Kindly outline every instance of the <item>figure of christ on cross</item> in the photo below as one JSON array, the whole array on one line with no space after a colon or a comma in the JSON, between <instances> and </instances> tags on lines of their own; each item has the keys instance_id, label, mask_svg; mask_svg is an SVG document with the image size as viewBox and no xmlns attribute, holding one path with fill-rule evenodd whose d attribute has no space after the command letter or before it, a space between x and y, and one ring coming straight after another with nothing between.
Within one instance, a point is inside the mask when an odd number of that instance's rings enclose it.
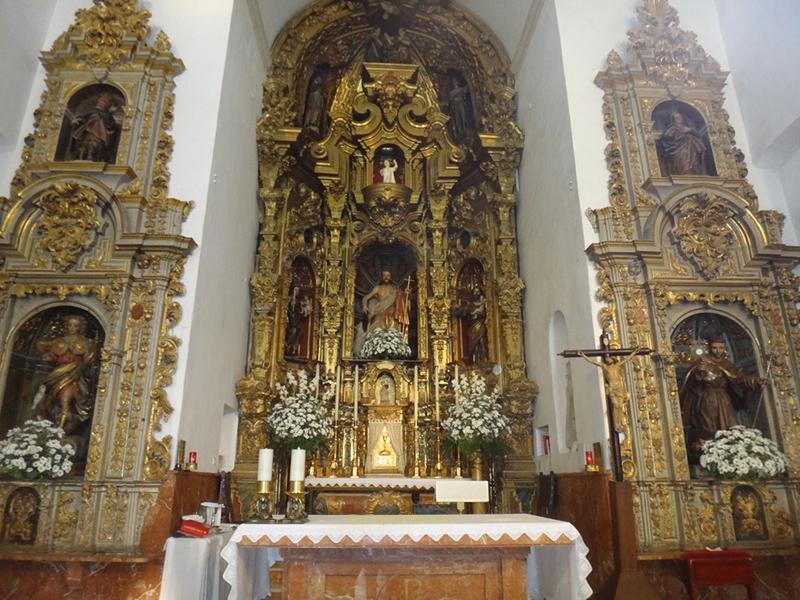
<instances>
[{"instance_id":1,"label":"figure of christ on cross","mask_svg":"<svg viewBox=\"0 0 800 600\"><path fill-rule=\"evenodd\" d=\"M623 480L619 433L625 430L626 416L626 407L629 403L630 397L625 385L624 374L624 366L636 357L650 354L653 350L641 347L629 348L611 348L608 334L604 333L600 337L600 349L570 350L565 350L558 354L565 358L581 358L591 364L600 368L603 372L605 392L608 410L609 428L612 442L615 479L619 482ZM599 361L593 360L589 357L600 357Z\"/></svg>"}]
</instances>

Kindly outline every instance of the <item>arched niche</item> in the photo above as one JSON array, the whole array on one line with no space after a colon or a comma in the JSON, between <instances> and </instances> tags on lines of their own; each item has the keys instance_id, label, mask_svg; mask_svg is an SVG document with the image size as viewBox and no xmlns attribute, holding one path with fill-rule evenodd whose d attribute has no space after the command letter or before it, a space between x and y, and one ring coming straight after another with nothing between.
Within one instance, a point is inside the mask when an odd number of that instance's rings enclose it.
<instances>
[{"instance_id":1,"label":"arched niche","mask_svg":"<svg viewBox=\"0 0 800 600\"><path fill-rule=\"evenodd\" d=\"M316 282L313 268L309 260L303 256L298 256L291 263L291 276L286 304L287 314L284 343L284 358L291 359L311 360L315 356L314 349L315 331L314 320L316 308Z\"/></svg>"},{"instance_id":2,"label":"arched niche","mask_svg":"<svg viewBox=\"0 0 800 600\"><path fill-rule=\"evenodd\" d=\"M373 175L372 179L373 183L391 183L404 184L405 160L402 150L397 146L393 144L386 144L377 148L373 160Z\"/></svg>"},{"instance_id":3,"label":"arched niche","mask_svg":"<svg viewBox=\"0 0 800 600\"><path fill-rule=\"evenodd\" d=\"M38 532L41 499L35 488L24 486L15 489L10 493L6 501L3 514L3 521L2 542L6 543L27 545L35 543Z\"/></svg>"},{"instance_id":4,"label":"arched niche","mask_svg":"<svg viewBox=\"0 0 800 600\"><path fill-rule=\"evenodd\" d=\"M736 424L756 428L769 438L770 432L766 393L759 384L759 366L758 347L750 333L744 326L729 316L709 311L700 311L684 317L673 327L670 338L673 352L677 355L675 370L689 462L696 463L699 458L702 442L713 437L714 429L727 428ZM725 354L717 368L702 362L708 357L714 358L712 343Z\"/></svg>"},{"instance_id":5,"label":"arched niche","mask_svg":"<svg viewBox=\"0 0 800 600\"><path fill-rule=\"evenodd\" d=\"M489 339L487 321L488 315L485 282L485 272L483 266L479 260L473 258L465 261L460 270L457 281L456 304L454 311L457 334L455 353L457 360L467 365L478 365L490 361Z\"/></svg>"},{"instance_id":6,"label":"arched niche","mask_svg":"<svg viewBox=\"0 0 800 600\"><path fill-rule=\"evenodd\" d=\"M85 468L100 367L100 355L105 339L105 333L99 321L89 312L78 307L61 305L44 309L29 317L18 326L11 339L11 349L0 417L0 434L4 434L10 429L21 425L28 419L47 419L64 428L66 439L75 446L73 474L82 474Z\"/></svg>"},{"instance_id":7,"label":"arched niche","mask_svg":"<svg viewBox=\"0 0 800 600\"><path fill-rule=\"evenodd\" d=\"M687 103L674 100L669 100L658 104L653 111L651 117L656 138L656 148L661 175L665 177L689 175L706 176L716 176L717 172L710 142L706 121L698 110Z\"/></svg>"},{"instance_id":8,"label":"arched niche","mask_svg":"<svg viewBox=\"0 0 800 600\"><path fill-rule=\"evenodd\" d=\"M455 142L463 143L470 134L477 131L476 109L472 94L467 80L462 72L454 69L450 69L446 71L438 73L436 80L439 96L439 100L445 112L449 117L447 128L449 135Z\"/></svg>"},{"instance_id":9,"label":"arched niche","mask_svg":"<svg viewBox=\"0 0 800 600\"><path fill-rule=\"evenodd\" d=\"M107 84L93 84L82 88L70 97L62 121L55 157L56 161L84 160L111 164L115 163L120 137L125 99L123 94L117 87Z\"/></svg>"},{"instance_id":10,"label":"arched niche","mask_svg":"<svg viewBox=\"0 0 800 600\"><path fill-rule=\"evenodd\" d=\"M328 130L330 123L328 111L336 86L339 76L339 70L327 63L323 63L315 66L310 77L306 91L302 123L303 127L310 136L317 138L324 137Z\"/></svg>"},{"instance_id":11,"label":"arched niche","mask_svg":"<svg viewBox=\"0 0 800 600\"><path fill-rule=\"evenodd\" d=\"M358 254L356 261L354 300L354 336L352 355L357 357L367 334L375 328L388 326L404 331L412 351L412 358L416 358L418 351L417 259L414 250L401 242L387 243L373 242L364 246ZM392 306L392 296L396 299Z\"/></svg>"}]
</instances>

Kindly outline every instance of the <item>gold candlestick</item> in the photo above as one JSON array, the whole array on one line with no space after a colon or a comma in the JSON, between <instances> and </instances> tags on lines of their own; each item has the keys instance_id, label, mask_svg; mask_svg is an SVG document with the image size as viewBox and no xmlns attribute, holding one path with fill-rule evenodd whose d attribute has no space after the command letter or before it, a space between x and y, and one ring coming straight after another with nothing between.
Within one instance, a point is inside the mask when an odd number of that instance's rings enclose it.
<instances>
[{"instance_id":1,"label":"gold candlestick","mask_svg":"<svg viewBox=\"0 0 800 600\"><path fill-rule=\"evenodd\" d=\"M413 478L419 478L421 477L420 473L421 467L419 456L419 427L417 423L414 428L415 434L415 450L414 471Z\"/></svg>"},{"instance_id":2,"label":"gold candlestick","mask_svg":"<svg viewBox=\"0 0 800 600\"><path fill-rule=\"evenodd\" d=\"M338 476L339 467L338 460L338 449L339 427L338 419L334 426L334 435L333 448L334 452L332 462L329 468L329 478L334 478Z\"/></svg>"},{"instance_id":3,"label":"gold candlestick","mask_svg":"<svg viewBox=\"0 0 800 600\"><path fill-rule=\"evenodd\" d=\"M305 509L305 497L306 493L304 489L304 482L300 480L298 481L291 481L289 487L287 494L289 497L287 504L285 518L283 522L292 523L303 523L308 521L308 515Z\"/></svg>"},{"instance_id":4,"label":"gold candlestick","mask_svg":"<svg viewBox=\"0 0 800 600\"><path fill-rule=\"evenodd\" d=\"M456 447L456 465L454 478L458 479L462 478L461 461L460 450Z\"/></svg>"},{"instance_id":5,"label":"gold candlestick","mask_svg":"<svg viewBox=\"0 0 800 600\"><path fill-rule=\"evenodd\" d=\"M259 523L271 523L275 522L273 517L274 505L273 493L270 488L271 481L258 481L258 489L255 497L251 504L250 511L250 522Z\"/></svg>"}]
</instances>

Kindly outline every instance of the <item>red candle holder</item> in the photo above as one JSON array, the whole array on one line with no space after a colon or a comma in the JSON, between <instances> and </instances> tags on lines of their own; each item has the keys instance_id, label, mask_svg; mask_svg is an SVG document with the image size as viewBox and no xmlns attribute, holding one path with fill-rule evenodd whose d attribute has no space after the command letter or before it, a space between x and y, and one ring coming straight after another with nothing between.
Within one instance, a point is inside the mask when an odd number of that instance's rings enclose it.
<instances>
[{"instance_id":1,"label":"red candle holder","mask_svg":"<svg viewBox=\"0 0 800 600\"><path fill-rule=\"evenodd\" d=\"M593 451L587 450L585 453L585 472L600 472L600 465L595 464L594 455Z\"/></svg>"}]
</instances>

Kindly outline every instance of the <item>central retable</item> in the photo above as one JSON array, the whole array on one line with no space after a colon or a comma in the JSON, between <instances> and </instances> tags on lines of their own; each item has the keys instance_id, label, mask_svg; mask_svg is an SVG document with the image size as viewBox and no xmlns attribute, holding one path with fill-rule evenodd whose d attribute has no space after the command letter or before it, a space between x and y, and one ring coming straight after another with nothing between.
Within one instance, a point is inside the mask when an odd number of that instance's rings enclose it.
<instances>
[{"instance_id":1,"label":"central retable","mask_svg":"<svg viewBox=\"0 0 800 600\"><path fill-rule=\"evenodd\" d=\"M284 597L313 599L330 597L383 598L395 597L432 600L456 597L469 600L544 598L583 599L592 593L585 579L591 569L586 556L588 551L575 527L568 523L524 514L509 515L391 515L312 515L305 524L244 524L239 526L221 554L228 564L223 577L231 586L230 599L264 598L269 592L267 573L270 566L280 559L284 565Z\"/></svg>"}]
</instances>

